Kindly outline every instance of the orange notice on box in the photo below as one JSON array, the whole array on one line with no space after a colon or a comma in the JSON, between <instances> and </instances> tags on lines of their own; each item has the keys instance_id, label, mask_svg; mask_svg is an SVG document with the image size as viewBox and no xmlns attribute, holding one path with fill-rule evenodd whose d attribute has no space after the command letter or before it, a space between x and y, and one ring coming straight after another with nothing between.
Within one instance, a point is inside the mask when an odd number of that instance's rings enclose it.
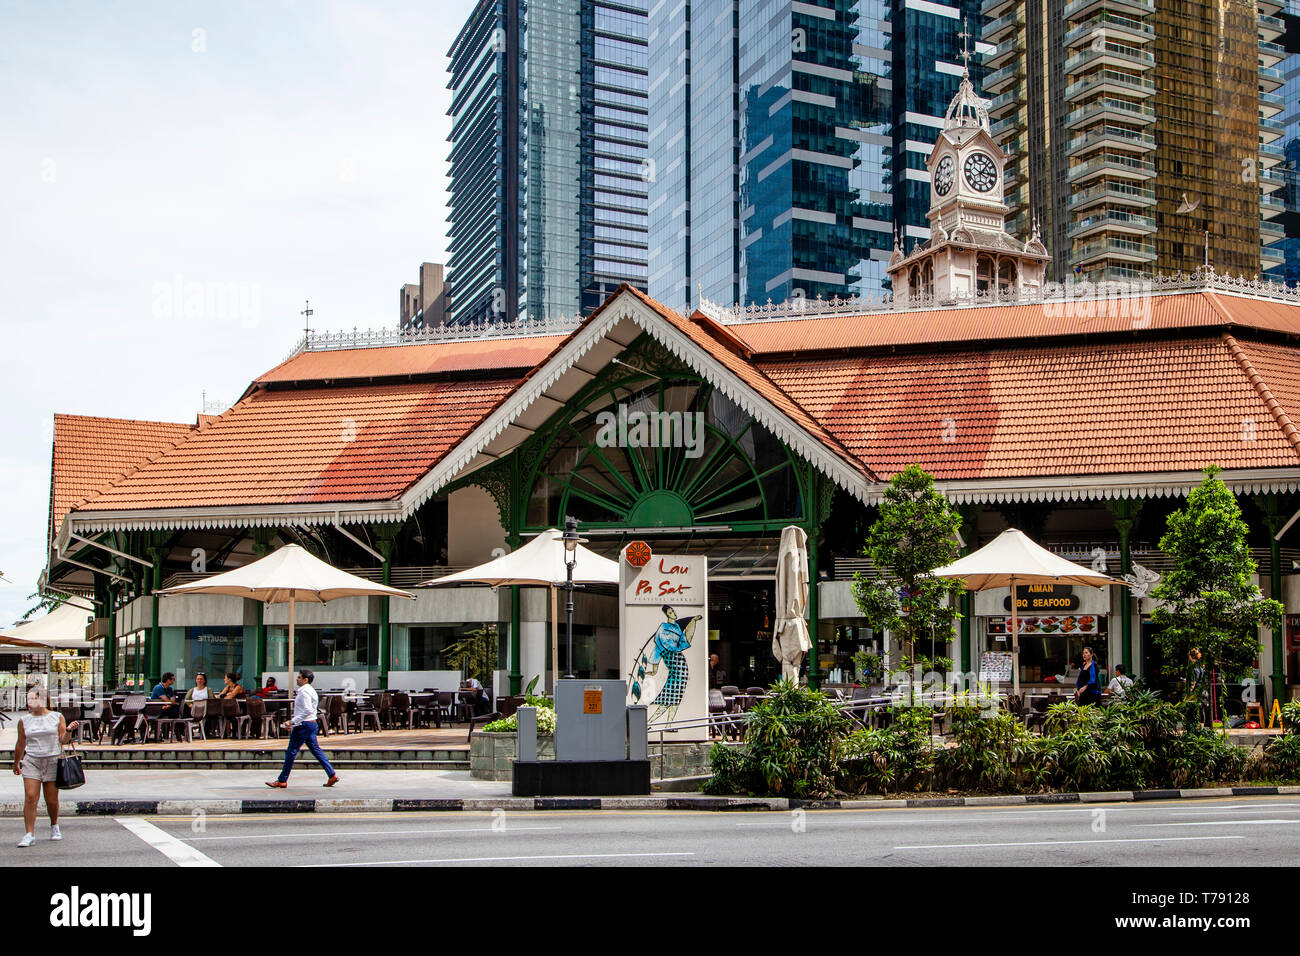
<instances>
[{"instance_id":1,"label":"orange notice on box","mask_svg":"<svg viewBox=\"0 0 1300 956\"><path fill-rule=\"evenodd\" d=\"M583 714L602 714L602 690L598 688L594 689L589 688L584 690L583 703L584 701Z\"/></svg>"}]
</instances>

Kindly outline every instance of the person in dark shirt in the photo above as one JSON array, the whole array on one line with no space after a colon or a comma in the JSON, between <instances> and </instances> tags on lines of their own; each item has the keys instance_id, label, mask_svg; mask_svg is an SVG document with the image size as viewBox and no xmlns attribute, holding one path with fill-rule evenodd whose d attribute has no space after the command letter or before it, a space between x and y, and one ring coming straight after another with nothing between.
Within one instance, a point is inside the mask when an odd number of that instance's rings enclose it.
<instances>
[{"instance_id":1,"label":"person in dark shirt","mask_svg":"<svg viewBox=\"0 0 1300 956\"><path fill-rule=\"evenodd\" d=\"M1083 652L1083 662L1076 681L1075 701L1080 705L1087 705L1099 703L1101 699L1100 680L1100 673L1090 647L1084 647Z\"/></svg>"},{"instance_id":2,"label":"person in dark shirt","mask_svg":"<svg viewBox=\"0 0 1300 956\"><path fill-rule=\"evenodd\" d=\"M171 671L162 675L161 682L155 686L151 694L151 700L168 700L175 701L177 695L174 687L175 675ZM175 706L165 709L160 715L164 718L173 718L179 716L179 706Z\"/></svg>"}]
</instances>

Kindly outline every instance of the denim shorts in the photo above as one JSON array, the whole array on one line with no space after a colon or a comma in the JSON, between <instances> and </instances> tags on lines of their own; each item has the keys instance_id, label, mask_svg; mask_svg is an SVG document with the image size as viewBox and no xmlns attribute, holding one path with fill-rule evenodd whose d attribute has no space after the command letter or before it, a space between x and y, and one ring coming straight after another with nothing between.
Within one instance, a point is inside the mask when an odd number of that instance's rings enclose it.
<instances>
[{"instance_id":1,"label":"denim shorts","mask_svg":"<svg viewBox=\"0 0 1300 956\"><path fill-rule=\"evenodd\" d=\"M21 775L25 778L45 782L56 782L57 763L60 758L56 755L48 756L36 756L29 754L25 754L20 765Z\"/></svg>"}]
</instances>

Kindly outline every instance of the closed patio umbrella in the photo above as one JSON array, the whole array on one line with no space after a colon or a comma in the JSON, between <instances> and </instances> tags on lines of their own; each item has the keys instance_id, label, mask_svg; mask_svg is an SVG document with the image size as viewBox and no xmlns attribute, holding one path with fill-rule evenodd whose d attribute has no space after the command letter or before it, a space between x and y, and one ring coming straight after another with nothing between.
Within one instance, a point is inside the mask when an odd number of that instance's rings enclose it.
<instances>
[{"instance_id":1,"label":"closed patio umbrella","mask_svg":"<svg viewBox=\"0 0 1300 956\"><path fill-rule=\"evenodd\" d=\"M804 618L809 592L809 575L806 531L796 526L787 526L782 532L778 553L775 588L776 614L772 646L774 656L782 664L782 677L796 682L803 657L811 648L808 625Z\"/></svg>"},{"instance_id":2,"label":"closed patio umbrella","mask_svg":"<svg viewBox=\"0 0 1300 956\"><path fill-rule=\"evenodd\" d=\"M475 567L420 583L418 587L431 587L470 584L488 585L495 589L504 586L544 586L549 588L551 597L552 671L557 674L558 623L556 609L556 588L565 585L567 580L566 553L562 532L554 528L544 531L514 551ZM618 563L603 557L577 544L573 583L594 584L616 584L620 581Z\"/></svg>"},{"instance_id":3,"label":"closed patio umbrella","mask_svg":"<svg viewBox=\"0 0 1300 956\"><path fill-rule=\"evenodd\" d=\"M203 594L245 597L265 603L289 603L287 667L291 679L294 672L294 609L297 602L324 603L339 598L363 596L391 596L415 599L415 595L340 570L317 558L298 545L288 544L263 558L242 567L206 578L160 590L161 595Z\"/></svg>"},{"instance_id":4,"label":"closed patio umbrella","mask_svg":"<svg viewBox=\"0 0 1300 956\"><path fill-rule=\"evenodd\" d=\"M1018 607L1014 589L1019 585L1056 583L1100 588L1118 581L1104 574L1090 570L1054 554L1038 545L1018 529L1008 529L984 547L951 563L930 572L933 577L962 580L966 590L978 591L1006 587L1010 588L1013 650L1013 693L1020 693Z\"/></svg>"}]
</instances>

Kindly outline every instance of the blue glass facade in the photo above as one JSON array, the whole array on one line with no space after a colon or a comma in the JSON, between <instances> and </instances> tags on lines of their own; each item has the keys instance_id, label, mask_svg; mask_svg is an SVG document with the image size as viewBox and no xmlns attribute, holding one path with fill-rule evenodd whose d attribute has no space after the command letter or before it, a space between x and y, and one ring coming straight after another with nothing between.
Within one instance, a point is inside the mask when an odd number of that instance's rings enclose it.
<instances>
[{"instance_id":1,"label":"blue glass facade","mask_svg":"<svg viewBox=\"0 0 1300 956\"><path fill-rule=\"evenodd\" d=\"M891 240L888 8L884 0L822 0L817 4L780 0L726 0L693 6L664 0L650 16L650 155L655 174L650 190L650 294L676 309L689 312L702 296L716 302L783 300L794 294L831 296L881 287Z\"/></svg>"},{"instance_id":2,"label":"blue glass facade","mask_svg":"<svg viewBox=\"0 0 1300 956\"><path fill-rule=\"evenodd\" d=\"M1282 224L1289 237L1270 247L1283 253L1283 262L1267 271L1266 278L1291 284L1300 284L1300 54L1292 54L1278 65L1285 78L1285 86L1279 91L1285 101L1285 107L1278 119L1285 128L1285 134L1278 144L1285 152L1285 160L1273 168L1274 173L1285 178L1284 187L1273 194L1285 204L1286 214L1272 222ZM1300 0L1287 0L1288 31L1300 26Z\"/></svg>"},{"instance_id":3,"label":"blue glass facade","mask_svg":"<svg viewBox=\"0 0 1300 956\"><path fill-rule=\"evenodd\" d=\"M960 82L963 63L963 16L969 33L970 73L977 92L982 90L983 69L976 57L976 39L983 21L979 0L965 0L956 4L910 3L906 0L892 0L893 43L891 48L894 83L893 112L893 188L897 221L904 231L909 252L914 243L930 237L926 215L930 205L930 177L924 166L942 125L942 120Z\"/></svg>"},{"instance_id":4,"label":"blue glass facade","mask_svg":"<svg viewBox=\"0 0 1300 956\"><path fill-rule=\"evenodd\" d=\"M505 53L513 47L514 0L481 0L451 46L449 87L452 93L447 285L450 311L456 322L500 321L506 313L513 315L517 301L517 262L504 251L517 246L512 240L516 221L513 212L519 200L516 125L505 118L517 114L518 83L511 83L517 63Z\"/></svg>"},{"instance_id":5,"label":"blue glass facade","mask_svg":"<svg viewBox=\"0 0 1300 956\"><path fill-rule=\"evenodd\" d=\"M621 3L595 2L584 4L582 12L582 124L583 140L580 224L582 312L593 310L624 280L644 289L647 279L648 207L649 165L647 161L648 107L647 19L644 0L627 0Z\"/></svg>"},{"instance_id":6,"label":"blue glass facade","mask_svg":"<svg viewBox=\"0 0 1300 956\"><path fill-rule=\"evenodd\" d=\"M595 307L622 281L645 289L647 269L646 18L644 0L482 0L467 21L450 52L453 100L448 280L452 323L572 316Z\"/></svg>"}]
</instances>

